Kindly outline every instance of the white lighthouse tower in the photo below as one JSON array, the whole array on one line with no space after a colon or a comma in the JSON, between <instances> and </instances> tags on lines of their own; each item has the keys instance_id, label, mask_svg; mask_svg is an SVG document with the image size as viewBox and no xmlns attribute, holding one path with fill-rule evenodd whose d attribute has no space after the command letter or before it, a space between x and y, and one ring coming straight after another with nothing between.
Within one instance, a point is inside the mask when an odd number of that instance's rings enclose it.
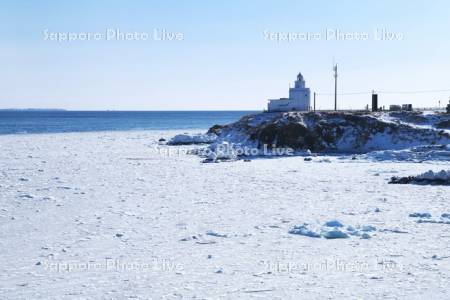
<instances>
[{"instance_id":1,"label":"white lighthouse tower","mask_svg":"<svg viewBox=\"0 0 450 300\"><path fill-rule=\"evenodd\" d=\"M299 73L295 82L294 87L289 89L289 98L269 99L268 108L268 112L289 111L305 111L310 110L310 89L305 87L305 81L301 73Z\"/></svg>"}]
</instances>

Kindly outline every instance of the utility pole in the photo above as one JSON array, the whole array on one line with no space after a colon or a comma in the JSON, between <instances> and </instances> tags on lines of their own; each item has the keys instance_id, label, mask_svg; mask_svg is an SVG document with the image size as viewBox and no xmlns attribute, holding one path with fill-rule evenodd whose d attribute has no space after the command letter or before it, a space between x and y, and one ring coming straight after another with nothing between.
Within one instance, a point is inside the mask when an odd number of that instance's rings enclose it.
<instances>
[{"instance_id":1,"label":"utility pole","mask_svg":"<svg viewBox=\"0 0 450 300\"><path fill-rule=\"evenodd\" d=\"M335 105L334 110L337 111L337 76L338 78L337 71L337 63L336 63L333 68L334 72L335 84L335 90L334 95Z\"/></svg>"},{"instance_id":2,"label":"utility pole","mask_svg":"<svg viewBox=\"0 0 450 300\"><path fill-rule=\"evenodd\" d=\"M313 99L314 103L313 110L316 111L316 92L314 92L314 99L313 97L314 101Z\"/></svg>"}]
</instances>

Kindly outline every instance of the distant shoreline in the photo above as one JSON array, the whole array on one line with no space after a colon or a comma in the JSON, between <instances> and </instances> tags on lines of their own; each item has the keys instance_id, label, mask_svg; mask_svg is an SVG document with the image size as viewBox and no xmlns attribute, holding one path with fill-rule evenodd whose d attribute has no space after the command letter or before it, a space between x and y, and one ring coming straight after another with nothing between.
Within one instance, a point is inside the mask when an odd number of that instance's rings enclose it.
<instances>
[{"instance_id":1,"label":"distant shoreline","mask_svg":"<svg viewBox=\"0 0 450 300\"><path fill-rule=\"evenodd\" d=\"M66 109L50 108L26 108L22 109L18 108L3 108L5 109L0 109L0 111L67 111Z\"/></svg>"}]
</instances>

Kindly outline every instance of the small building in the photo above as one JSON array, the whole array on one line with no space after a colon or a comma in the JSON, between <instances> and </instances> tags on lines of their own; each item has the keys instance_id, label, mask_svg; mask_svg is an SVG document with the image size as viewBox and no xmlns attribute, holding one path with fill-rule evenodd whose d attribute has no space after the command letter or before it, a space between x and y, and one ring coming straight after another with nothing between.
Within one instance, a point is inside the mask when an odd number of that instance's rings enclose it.
<instances>
[{"instance_id":1,"label":"small building","mask_svg":"<svg viewBox=\"0 0 450 300\"><path fill-rule=\"evenodd\" d=\"M394 105L390 105L389 108L390 111L413 111L413 107L412 104L401 104L403 105L392 104Z\"/></svg>"},{"instance_id":2,"label":"small building","mask_svg":"<svg viewBox=\"0 0 450 300\"><path fill-rule=\"evenodd\" d=\"M412 104L402 104L402 110L405 111L412 111L413 109Z\"/></svg>"},{"instance_id":3,"label":"small building","mask_svg":"<svg viewBox=\"0 0 450 300\"><path fill-rule=\"evenodd\" d=\"M390 105L389 108L390 111L401 111L402 109L403 108L399 105Z\"/></svg>"},{"instance_id":4,"label":"small building","mask_svg":"<svg viewBox=\"0 0 450 300\"><path fill-rule=\"evenodd\" d=\"M294 87L289 89L289 98L269 99L268 108L268 112L291 111L306 111L310 110L310 89L305 87L305 80L300 72L297 76Z\"/></svg>"}]
</instances>

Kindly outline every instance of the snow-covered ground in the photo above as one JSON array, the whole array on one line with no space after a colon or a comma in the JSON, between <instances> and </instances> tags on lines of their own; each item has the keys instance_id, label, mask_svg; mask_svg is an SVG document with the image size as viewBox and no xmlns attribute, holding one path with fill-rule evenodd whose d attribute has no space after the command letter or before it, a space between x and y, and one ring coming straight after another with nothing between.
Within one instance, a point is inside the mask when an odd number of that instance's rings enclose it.
<instances>
[{"instance_id":1,"label":"snow-covered ground","mask_svg":"<svg viewBox=\"0 0 450 300\"><path fill-rule=\"evenodd\" d=\"M199 146L169 146L157 144L161 136L167 141L179 131L147 131L0 136L0 299L121 299L128 298L151 299L328 299L450 299L450 225L444 222L427 222L423 220L444 220L449 212L449 186L393 185L388 183L391 177L416 175L431 170L450 169L449 161L398 162L318 156L307 162L304 157L262 158L245 161L203 164L200 156L184 154L186 150ZM305 224L312 229L340 223L348 233L350 227L368 233L369 237L349 234L347 238L329 239L289 233Z\"/></svg>"}]
</instances>

